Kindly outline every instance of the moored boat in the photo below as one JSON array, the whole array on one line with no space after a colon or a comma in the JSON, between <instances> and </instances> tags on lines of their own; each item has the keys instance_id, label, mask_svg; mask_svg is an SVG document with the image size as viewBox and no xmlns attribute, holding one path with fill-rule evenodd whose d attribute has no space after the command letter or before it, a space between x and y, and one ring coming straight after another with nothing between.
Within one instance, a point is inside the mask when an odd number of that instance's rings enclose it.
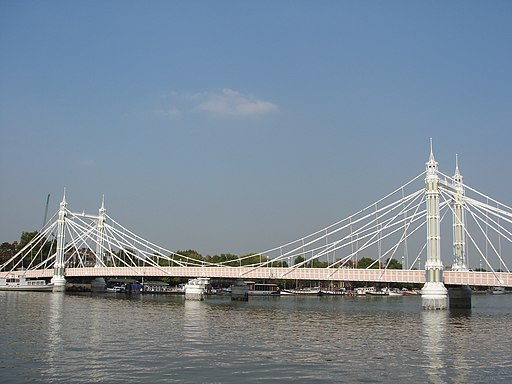
<instances>
[{"instance_id":1,"label":"moored boat","mask_svg":"<svg viewBox=\"0 0 512 384\"><path fill-rule=\"evenodd\" d=\"M401 296L404 294L397 288L393 288L385 287L380 290L376 290L368 292L367 293L367 294L377 296Z\"/></svg>"},{"instance_id":2,"label":"moored boat","mask_svg":"<svg viewBox=\"0 0 512 384\"><path fill-rule=\"evenodd\" d=\"M118 293L122 293L126 292L126 287L124 286L114 286L112 287L107 287L106 290L108 292Z\"/></svg>"},{"instance_id":3,"label":"moored boat","mask_svg":"<svg viewBox=\"0 0 512 384\"><path fill-rule=\"evenodd\" d=\"M312 288L296 289L290 289L282 290L282 293L286 294L297 295L318 295L322 294L320 288L316 287Z\"/></svg>"},{"instance_id":4,"label":"moored boat","mask_svg":"<svg viewBox=\"0 0 512 384\"><path fill-rule=\"evenodd\" d=\"M504 294L505 292L505 288L500 286L497 286L492 289L492 294L496 295L499 294Z\"/></svg>"},{"instance_id":5,"label":"moored boat","mask_svg":"<svg viewBox=\"0 0 512 384\"><path fill-rule=\"evenodd\" d=\"M281 292L278 286L275 284L256 283L251 281L246 281L245 283L248 287L248 296L278 296Z\"/></svg>"},{"instance_id":6,"label":"moored boat","mask_svg":"<svg viewBox=\"0 0 512 384\"><path fill-rule=\"evenodd\" d=\"M383 290L372 290L374 291L370 291L366 292L367 295L378 296L387 296L390 294L387 291Z\"/></svg>"},{"instance_id":7,"label":"moored boat","mask_svg":"<svg viewBox=\"0 0 512 384\"><path fill-rule=\"evenodd\" d=\"M375 292L375 287L371 286L372 287L359 287L355 289L356 296L357 295L365 295L372 292Z\"/></svg>"},{"instance_id":8,"label":"moored boat","mask_svg":"<svg viewBox=\"0 0 512 384\"><path fill-rule=\"evenodd\" d=\"M419 295L420 293L420 291L416 290L409 290L405 288L403 289L402 290L402 294L405 295Z\"/></svg>"},{"instance_id":9,"label":"moored boat","mask_svg":"<svg viewBox=\"0 0 512 384\"><path fill-rule=\"evenodd\" d=\"M321 294L324 295L331 295L335 296L344 295L347 293L345 288L342 288L338 290L321 290Z\"/></svg>"},{"instance_id":10,"label":"moored boat","mask_svg":"<svg viewBox=\"0 0 512 384\"><path fill-rule=\"evenodd\" d=\"M29 279L22 275L13 275L8 276L4 278L0 278L0 290L7 291L53 291L53 283L48 283L44 280L33 279Z\"/></svg>"},{"instance_id":11,"label":"moored boat","mask_svg":"<svg viewBox=\"0 0 512 384\"><path fill-rule=\"evenodd\" d=\"M387 287L382 289L385 293L386 291L389 296L402 296L403 294L404 293L397 288L387 288Z\"/></svg>"},{"instance_id":12,"label":"moored boat","mask_svg":"<svg viewBox=\"0 0 512 384\"><path fill-rule=\"evenodd\" d=\"M191 300L204 300L204 295L210 293L211 289L210 278L202 277L190 279L184 287L185 294L185 298Z\"/></svg>"}]
</instances>

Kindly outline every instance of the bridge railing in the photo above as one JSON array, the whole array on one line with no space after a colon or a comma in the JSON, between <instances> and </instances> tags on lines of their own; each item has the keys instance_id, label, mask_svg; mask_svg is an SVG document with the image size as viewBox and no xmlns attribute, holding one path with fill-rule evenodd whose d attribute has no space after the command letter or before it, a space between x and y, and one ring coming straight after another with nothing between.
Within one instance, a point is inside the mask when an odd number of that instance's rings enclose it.
<instances>
[{"instance_id":1,"label":"bridge railing","mask_svg":"<svg viewBox=\"0 0 512 384\"><path fill-rule=\"evenodd\" d=\"M150 267L91 267L87 268L66 268L66 277L132 277L136 278L163 277L179 277L184 278L203 277L250 280L255 279L307 280L318 281L344 281L382 283L419 284L425 283L425 274L424 270L374 269L336 269L314 268L296 268L264 267L256 269L245 267L165 267L160 268ZM448 285L497 286L512 287L512 273L500 272L444 271L444 283ZM53 269L44 269L15 272L30 278L51 278L53 274ZM9 272L0 273L0 278L5 278Z\"/></svg>"}]
</instances>

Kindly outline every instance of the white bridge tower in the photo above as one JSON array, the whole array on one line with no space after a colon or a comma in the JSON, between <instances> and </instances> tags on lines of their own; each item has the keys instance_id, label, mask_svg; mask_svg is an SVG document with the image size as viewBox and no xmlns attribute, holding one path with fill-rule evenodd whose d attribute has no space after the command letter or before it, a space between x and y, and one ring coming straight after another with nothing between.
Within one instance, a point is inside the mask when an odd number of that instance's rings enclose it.
<instances>
[{"instance_id":1,"label":"white bridge tower","mask_svg":"<svg viewBox=\"0 0 512 384\"><path fill-rule=\"evenodd\" d=\"M459 171L458 162L458 158L456 155L456 166L455 173L453 177L456 194L453 199L453 227L454 249L454 262L452 270L461 271L467 271L467 268L465 260L465 235L464 200L464 195L463 178Z\"/></svg>"},{"instance_id":2,"label":"white bridge tower","mask_svg":"<svg viewBox=\"0 0 512 384\"><path fill-rule=\"evenodd\" d=\"M65 236L65 229L66 209L67 205L65 197L65 190L64 193L63 198L60 204L60 207L58 215L57 228L57 237L56 258L54 266L54 274L51 280L53 284L53 292L61 292L65 291L66 280L65 277L64 244Z\"/></svg>"},{"instance_id":3,"label":"white bridge tower","mask_svg":"<svg viewBox=\"0 0 512 384\"><path fill-rule=\"evenodd\" d=\"M426 177L425 181L427 231L427 259L425 265L426 281L424 286L421 291L422 297L422 305L423 309L446 309L448 302L448 292L443 282L443 266L440 256L440 230L439 189L438 163L435 161L432 148L432 139L430 145L430 156L426 166Z\"/></svg>"}]
</instances>

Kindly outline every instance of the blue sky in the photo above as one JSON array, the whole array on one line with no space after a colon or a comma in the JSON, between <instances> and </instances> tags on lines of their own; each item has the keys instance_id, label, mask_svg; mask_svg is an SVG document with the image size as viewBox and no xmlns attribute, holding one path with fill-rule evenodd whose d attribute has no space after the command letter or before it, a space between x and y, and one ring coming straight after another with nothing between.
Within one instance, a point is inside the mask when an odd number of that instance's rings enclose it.
<instances>
[{"instance_id":1,"label":"blue sky","mask_svg":"<svg viewBox=\"0 0 512 384\"><path fill-rule=\"evenodd\" d=\"M152 242L174 250L193 248L206 255L227 252L241 254L264 250L308 234L365 207L423 171L428 157L430 136L441 171L453 174L455 153L466 183L503 202L511 205L512 83L512 7L511 1L214 1L4 1L0 1L0 176L0 241L15 241L23 231L37 230L42 224L47 194L51 194L50 212L56 212L65 186L70 210L97 212L104 193L107 211L116 220Z\"/></svg>"}]
</instances>

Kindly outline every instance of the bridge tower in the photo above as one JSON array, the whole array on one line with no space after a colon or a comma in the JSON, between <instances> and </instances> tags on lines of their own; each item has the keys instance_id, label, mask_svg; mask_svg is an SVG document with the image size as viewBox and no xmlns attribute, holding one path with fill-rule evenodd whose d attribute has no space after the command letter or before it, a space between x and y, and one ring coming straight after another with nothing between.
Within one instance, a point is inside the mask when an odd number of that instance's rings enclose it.
<instances>
[{"instance_id":1,"label":"bridge tower","mask_svg":"<svg viewBox=\"0 0 512 384\"><path fill-rule=\"evenodd\" d=\"M66 280L65 277L64 249L65 231L65 227L66 209L67 205L65 197L65 190L64 193L63 198L60 204L57 223L57 239L56 258L54 268L54 274L51 280L53 284L53 292L61 292L65 291Z\"/></svg>"},{"instance_id":2,"label":"bridge tower","mask_svg":"<svg viewBox=\"0 0 512 384\"><path fill-rule=\"evenodd\" d=\"M467 271L467 267L465 263L465 233L464 202L463 204L464 196L463 178L459 171L458 162L458 158L456 155L456 166L455 173L453 177L456 194L453 201L453 226L454 248L454 263L452 269L458 271Z\"/></svg>"},{"instance_id":3,"label":"bridge tower","mask_svg":"<svg viewBox=\"0 0 512 384\"><path fill-rule=\"evenodd\" d=\"M443 282L443 266L440 256L440 230L439 189L438 191L439 180L437 163L434 158L431 139L430 144L430 157L426 164L426 176L425 180L426 186L425 192L426 196L427 241L427 259L425 265L426 281L424 286L421 291L422 297L422 305L423 309L446 309L448 300L448 292Z\"/></svg>"},{"instance_id":4,"label":"bridge tower","mask_svg":"<svg viewBox=\"0 0 512 384\"><path fill-rule=\"evenodd\" d=\"M103 196L101 206L99 212L97 223L97 234L96 245L95 258L95 267L101 267L105 266L103 257L104 253L105 217L106 210L104 206L104 198ZM104 277L98 277L91 282L91 290L94 292L102 292L105 290L106 284Z\"/></svg>"},{"instance_id":5,"label":"bridge tower","mask_svg":"<svg viewBox=\"0 0 512 384\"><path fill-rule=\"evenodd\" d=\"M452 270L457 271L467 271L465 249L465 228L464 205L464 193L463 178L459 171L458 162L458 157L456 154L456 164L455 173L453 177L455 193L452 204L453 206L453 243L454 261L452 266ZM465 309L471 308L471 288L467 285L449 287L448 291L450 308Z\"/></svg>"}]
</instances>

